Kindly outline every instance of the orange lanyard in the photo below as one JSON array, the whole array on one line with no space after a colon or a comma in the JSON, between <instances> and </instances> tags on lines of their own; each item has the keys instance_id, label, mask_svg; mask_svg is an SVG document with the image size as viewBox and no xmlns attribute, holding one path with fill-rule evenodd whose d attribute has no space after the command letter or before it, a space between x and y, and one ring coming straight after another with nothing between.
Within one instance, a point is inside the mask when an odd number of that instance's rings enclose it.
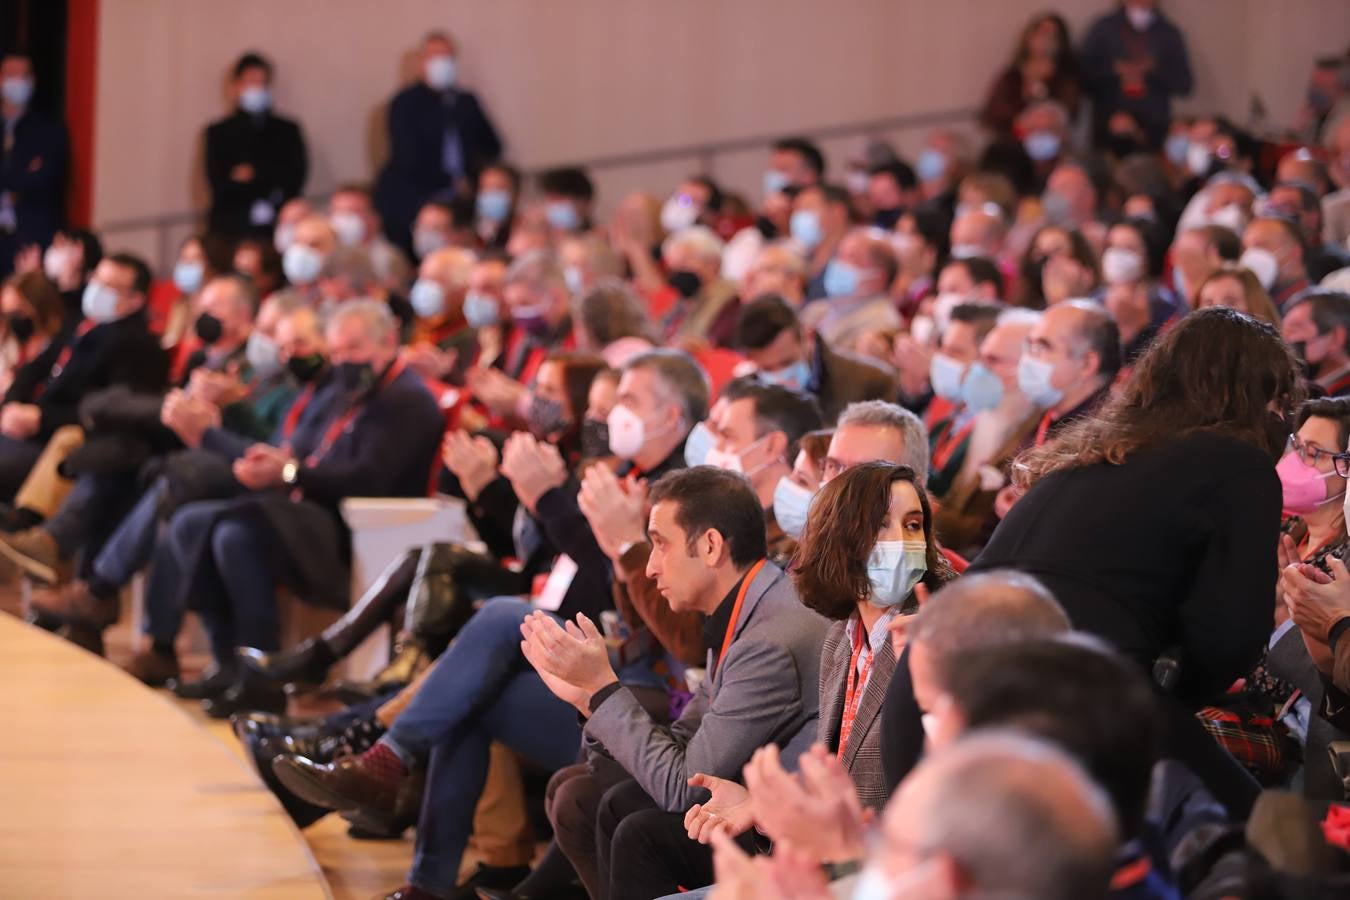
<instances>
[{"instance_id":1,"label":"orange lanyard","mask_svg":"<svg viewBox=\"0 0 1350 900\"><path fill-rule=\"evenodd\" d=\"M974 422L973 418L957 431L954 427L955 419L948 420L945 427L934 448L931 468L935 471L943 471L961 444L973 430Z\"/></svg>"},{"instance_id":2,"label":"orange lanyard","mask_svg":"<svg viewBox=\"0 0 1350 900\"><path fill-rule=\"evenodd\" d=\"M760 559L747 573L742 582L736 598L717 659L717 669L720 670L721 663L731 644L743 603L751 583L768 560Z\"/></svg>"},{"instance_id":3,"label":"orange lanyard","mask_svg":"<svg viewBox=\"0 0 1350 900\"><path fill-rule=\"evenodd\" d=\"M846 692L837 755L842 759L854 722L859 704L869 678L875 654L870 651L859 672L858 664L862 649L868 643L864 625L859 618L855 633L846 686Z\"/></svg>"},{"instance_id":4,"label":"orange lanyard","mask_svg":"<svg viewBox=\"0 0 1350 900\"><path fill-rule=\"evenodd\" d=\"M1049 429L1054 420L1052 412L1047 411L1040 423L1037 430L1034 446L1038 447L1042 446L1046 443L1047 435Z\"/></svg>"}]
</instances>

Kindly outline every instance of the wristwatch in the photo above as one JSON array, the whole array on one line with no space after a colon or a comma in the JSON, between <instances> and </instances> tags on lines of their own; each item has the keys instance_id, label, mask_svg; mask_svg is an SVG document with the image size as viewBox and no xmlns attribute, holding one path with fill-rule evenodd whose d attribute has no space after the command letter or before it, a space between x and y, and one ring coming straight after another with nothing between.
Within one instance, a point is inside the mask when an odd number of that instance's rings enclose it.
<instances>
[{"instance_id":1,"label":"wristwatch","mask_svg":"<svg viewBox=\"0 0 1350 900\"><path fill-rule=\"evenodd\" d=\"M289 486L295 486L297 482L300 469L299 462L295 459L290 459L284 463L281 472L281 479L284 485Z\"/></svg>"}]
</instances>

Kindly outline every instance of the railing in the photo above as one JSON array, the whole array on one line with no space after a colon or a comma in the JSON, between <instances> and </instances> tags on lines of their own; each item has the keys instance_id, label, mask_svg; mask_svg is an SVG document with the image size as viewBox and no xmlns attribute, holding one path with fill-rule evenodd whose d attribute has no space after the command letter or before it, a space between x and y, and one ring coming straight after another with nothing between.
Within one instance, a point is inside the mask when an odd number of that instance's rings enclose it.
<instances>
[{"instance_id":1,"label":"railing","mask_svg":"<svg viewBox=\"0 0 1350 900\"><path fill-rule=\"evenodd\" d=\"M553 165L578 165L593 173L686 160L694 161L698 170L710 175L714 174L718 157L755 150L763 150L788 131L780 131L726 140L673 146L600 156L582 160L561 162ZM819 141L968 123L974 121L976 110L961 108L908 114L793 131L792 134ZM98 225L98 231L104 240L119 235L153 232L156 252L151 265L162 272L174 256L175 232L188 232L206 218L204 209L122 219ZM315 202L325 202L329 194L316 194L307 198ZM528 178L550 165L524 173Z\"/></svg>"}]
</instances>

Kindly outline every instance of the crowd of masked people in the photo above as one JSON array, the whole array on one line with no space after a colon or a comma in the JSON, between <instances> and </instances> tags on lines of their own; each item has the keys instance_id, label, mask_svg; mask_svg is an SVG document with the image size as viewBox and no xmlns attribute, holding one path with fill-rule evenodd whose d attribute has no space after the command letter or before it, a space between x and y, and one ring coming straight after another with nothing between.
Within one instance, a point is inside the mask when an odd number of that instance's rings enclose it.
<instances>
[{"instance_id":1,"label":"crowd of masked people","mask_svg":"<svg viewBox=\"0 0 1350 900\"><path fill-rule=\"evenodd\" d=\"M1296 130L1259 139L1217 116L1172 117L1170 100L1192 86L1183 37L1151 1L1128 0L1093 25L1077 54L1058 15L1032 19L981 112L987 145L936 129L912 165L880 141L841 166L800 137L768 146L757 206L702 174L623 198L605 222L586 171L561 167L527 181L507 162L485 111L456 81L455 44L439 33L423 41L420 78L390 105L391 158L374 191L346 184L320 205L300 198L306 155L299 129L270 110L271 64L250 54L234 68L235 113L208 131L211 227L181 244L169 287L133 254L104 252L96 234L68 227L20 247L0 296L0 575L45 583L32 620L97 654L131 580L143 574L144 640L125 668L232 722L260 776L301 828L336 813L359 841L416 836L407 882L388 898L939 898L1341 897L1350 895L1350 545L1350 58L1318 60ZM462 502L473 536L407 547L355 598L344 499L438 494ZM7 145L0 175L0 227L39 189L14 159L33 79L23 57L1 65ZM340 664L387 622L397 636L386 667L366 681L339 681ZM282 647L282 612L295 602L332 610L324 632ZM189 612L205 627L212 665L184 673L176 650ZM319 717L286 716L288 696L310 692L337 710Z\"/></svg>"}]
</instances>

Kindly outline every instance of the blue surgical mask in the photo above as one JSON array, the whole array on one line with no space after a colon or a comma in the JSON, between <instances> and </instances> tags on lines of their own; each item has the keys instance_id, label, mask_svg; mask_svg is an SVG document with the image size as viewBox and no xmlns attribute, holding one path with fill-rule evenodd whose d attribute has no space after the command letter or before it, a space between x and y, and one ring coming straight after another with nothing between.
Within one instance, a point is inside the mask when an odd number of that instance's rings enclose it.
<instances>
[{"instance_id":1,"label":"blue surgical mask","mask_svg":"<svg viewBox=\"0 0 1350 900\"><path fill-rule=\"evenodd\" d=\"M947 157L942 151L930 147L921 152L916 162L915 172L921 182L926 183L937 181L945 173L947 165Z\"/></svg>"},{"instance_id":2,"label":"blue surgical mask","mask_svg":"<svg viewBox=\"0 0 1350 900\"><path fill-rule=\"evenodd\" d=\"M1047 221L1059 225L1069 224L1071 212L1071 206L1069 201L1062 193L1047 190L1042 196L1041 203L1044 215Z\"/></svg>"},{"instance_id":3,"label":"blue surgical mask","mask_svg":"<svg viewBox=\"0 0 1350 900\"><path fill-rule=\"evenodd\" d=\"M1185 134L1177 133L1167 137L1164 146L1164 152L1168 160L1174 165L1179 167L1185 165L1189 146L1189 139Z\"/></svg>"},{"instance_id":4,"label":"blue surgical mask","mask_svg":"<svg viewBox=\"0 0 1350 900\"><path fill-rule=\"evenodd\" d=\"M424 319L432 318L443 314L445 307L445 289L437 282L420 277L413 285L409 295L409 301L417 316Z\"/></svg>"},{"instance_id":5,"label":"blue surgical mask","mask_svg":"<svg viewBox=\"0 0 1350 900\"><path fill-rule=\"evenodd\" d=\"M86 286L82 296L82 311L85 317L98 324L109 322L116 318L117 314L118 294L113 288L91 280Z\"/></svg>"},{"instance_id":6,"label":"blue surgical mask","mask_svg":"<svg viewBox=\"0 0 1350 900\"><path fill-rule=\"evenodd\" d=\"M983 256L983 249L980 245L972 243L960 243L952 246L950 253L951 258L960 260Z\"/></svg>"},{"instance_id":7,"label":"blue surgical mask","mask_svg":"<svg viewBox=\"0 0 1350 900\"><path fill-rule=\"evenodd\" d=\"M475 200L475 206L477 217L494 224L499 224L505 221L509 215L512 203L511 195L508 191L495 189L480 191Z\"/></svg>"},{"instance_id":8,"label":"blue surgical mask","mask_svg":"<svg viewBox=\"0 0 1350 900\"><path fill-rule=\"evenodd\" d=\"M465 298L463 306L463 313L468 324L472 327L478 329L490 327L497 325L499 321L499 306L496 300L489 295L470 291Z\"/></svg>"},{"instance_id":9,"label":"blue surgical mask","mask_svg":"<svg viewBox=\"0 0 1350 900\"><path fill-rule=\"evenodd\" d=\"M695 425L686 438L684 450L685 463L692 468L704 464L710 451L715 443L715 438L704 422L700 422Z\"/></svg>"},{"instance_id":10,"label":"blue surgical mask","mask_svg":"<svg viewBox=\"0 0 1350 900\"><path fill-rule=\"evenodd\" d=\"M1037 406L1043 408L1053 407L1063 399L1063 392L1051 385L1054 369L1053 364L1048 361L1037 359L1024 355L1019 362L1018 375L1019 390Z\"/></svg>"},{"instance_id":11,"label":"blue surgical mask","mask_svg":"<svg viewBox=\"0 0 1350 900\"><path fill-rule=\"evenodd\" d=\"M31 99L34 87L32 79L24 77L6 77L0 84L0 94L7 103L19 107L25 107Z\"/></svg>"},{"instance_id":12,"label":"blue surgical mask","mask_svg":"<svg viewBox=\"0 0 1350 900\"><path fill-rule=\"evenodd\" d=\"M246 360L255 379L266 380L280 373L284 367L281 361L277 343L259 330L255 329L251 332L246 345Z\"/></svg>"},{"instance_id":13,"label":"blue surgical mask","mask_svg":"<svg viewBox=\"0 0 1350 900\"><path fill-rule=\"evenodd\" d=\"M999 406L1003 398L1004 388L1000 378L980 363L975 361L967 372L961 387L961 400L969 411L976 412L991 410Z\"/></svg>"},{"instance_id":14,"label":"blue surgical mask","mask_svg":"<svg viewBox=\"0 0 1350 900\"><path fill-rule=\"evenodd\" d=\"M796 391L805 391L811 382L812 374L811 366L804 360L799 360L787 366L773 371L763 370L757 371L757 378L764 383L775 385Z\"/></svg>"},{"instance_id":15,"label":"blue surgical mask","mask_svg":"<svg viewBox=\"0 0 1350 900\"><path fill-rule=\"evenodd\" d=\"M173 281L177 289L183 294L193 294L201 287L204 275L204 265L200 262L183 260L176 263L173 272Z\"/></svg>"},{"instance_id":16,"label":"blue surgical mask","mask_svg":"<svg viewBox=\"0 0 1350 900\"><path fill-rule=\"evenodd\" d=\"M774 491L773 508L775 519L785 534L795 539L799 538L804 528L815 492L795 483L785 476L778 483Z\"/></svg>"},{"instance_id":17,"label":"blue surgical mask","mask_svg":"<svg viewBox=\"0 0 1350 900\"><path fill-rule=\"evenodd\" d=\"M431 228L414 229L413 236L413 246L414 254L418 260L424 259L449 245L448 238L441 232Z\"/></svg>"},{"instance_id":18,"label":"blue surgical mask","mask_svg":"<svg viewBox=\"0 0 1350 900\"><path fill-rule=\"evenodd\" d=\"M584 274L579 266L567 266L563 268L563 277L569 292L575 296L581 294L584 288Z\"/></svg>"},{"instance_id":19,"label":"blue surgical mask","mask_svg":"<svg viewBox=\"0 0 1350 900\"><path fill-rule=\"evenodd\" d=\"M269 88L258 86L250 86L241 91L238 100L239 107L242 111L251 115L260 115L266 112L271 104L271 98Z\"/></svg>"},{"instance_id":20,"label":"blue surgical mask","mask_svg":"<svg viewBox=\"0 0 1350 900\"><path fill-rule=\"evenodd\" d=\"M827 264L823 277L823 284L825 292L828 297L848 297L853 295L858 291L859 281L859 273L855 267L838 259L831 259Z\"/></svg>"},{"instance_id":21,"label":"blue surgical mask","mask_svg":"<svg viewBox=\"0 0 1350 900\"><path fill-rule=\"evenodd\" d=\"M961 363L942 353L935 353L930 363L930 384L934 393L941 398L954 402L961 400L962 384L966 369Z\"/></svg>"},{"instance_id":22,"label":"blue surgical mask","mask_svg":"<svg viewBox=\"0 0 1350 900\"><path fill-rule=\"evenodd\" d=\"M446 90L453 86L456 80L457 70L456 60L453 56L442 54L428 58L424 67L424 76L427 84L435 90L440 91Z\"/></svg>"},{"instance_id":23,"label":"blue surgical mask","mask_svg":"<svg viewBox=\"0 0 1350 900\"><path fill-rule=\"evenodd\" d=\"M1044 131L1036 131L1027 135L1023 141L1024 148L1031 159L1037 162L1046 162L1054 159L1060 153L1061 141L1060 137L1052 132Z\"/></svg>"},{"instance_id":24,"label":"blue surgical mask","mask_svg":"<svg viewBox=\"0 0 1350 900\"><path fill-rule=\"evenodd\" d=\"M815 249L822 241L824 236L819 217L816 212L808 210L797 210L790 216L789 229L791 237L809 251Z\"/></svg>"},{"instance_id":25,"label":"blue surgical mask","mask_svg":"<svg viewBox=\"0 0 1350 900\"><path fill-rule=\"evenodd\" d=\"M1178 302L1183 305L1189 302L1186 290L1185 278L1179 266L1173 266L1172 273L1172 286Z\"/></svg>"},{"instance_id":26,"label":"blue surgical mask","mask_svg":"<svg viewBox=\"0 0 1350 900\"><path fill-rule=\"evenodd\" d=\"M769 169L764 172L763 177L763 192L765 196L781 193L789 186L789 178L786 174L774 169Z\"/></svg>"},{"instance_id":27,"label":"blue surgical mask","mask_svg":"<svg viewBox=\"0 0 1350 900\"><path fill-rule=\"evenodd\" d=\"M317 280L323 269L324 259L320 252L304 244L293 244L284 251L282 260L283 271L288 281L294 285L310 285Z\"/></svg>"},{"instance_id":28,"label":"blue surgical mask","mask_svg":"<svg viewBox=\"0 0 1350 900\"><path fill-rule=\"evenodd\" d=\"M551 201L545 205L545 216L551 227L561 231L575 231L581 226L580 217L572 203L565 201Z\"/></svg>"},{"instance_id":29,"label":"blue surgical mask","mask_svg":"<svg viewBox=\"0 0 1350 900\"><path fill-rule=\"evenodd\" d=\"M878 608L892 608L903 602L927 571L927 547L925 541L878 541L867 561L867 571L872 590L869 602Z\"/></svg>"}]
</instances>

